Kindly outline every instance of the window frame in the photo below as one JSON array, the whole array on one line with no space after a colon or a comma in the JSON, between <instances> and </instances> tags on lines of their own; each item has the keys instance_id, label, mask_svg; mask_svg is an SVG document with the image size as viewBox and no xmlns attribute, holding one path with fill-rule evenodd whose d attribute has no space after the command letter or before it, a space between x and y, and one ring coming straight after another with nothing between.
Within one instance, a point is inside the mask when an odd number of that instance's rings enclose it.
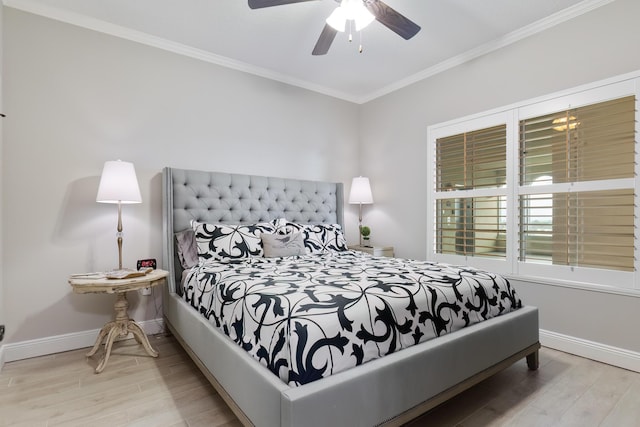
<instances>
[{"instance_id":1,"label":"window frame","mask_svg":"<svg viewBox=\"0 0 640 427\"><path fill-rule=\"evenodd\" d=\"M479 267L503 273L509 273L514 260L514 254L507 250L504 259L438 253L436 247L436 200L441 199L448 199L455 195L456 198L467 198L505 195L507 199L507 242L509 237L511 210L509 192L510 182L513 178L513 164L507 160L512 157L514 148L508 142L518 130L514 128L513 112L506 111L486 115L482 115L462 121L453 122L439 126L430 127L428 131L430 144L428 154L429 161L427 167L427 171L429 179L427 200L429 209L427 214L428 222L427 233L428 251L431 256L431 260L442 262L458 264L462 263L472 265L469 261L473 258L473 265ZM500 125L506 125L506 138L507 142L506 151L506 177L507 183L506 187L470 189L439 192L435 190L436 176L436 140L443 137L465 133L480 129L488 128Z\"/></svg>"},{"instance_id":2,"label":"window frame","mask_svg":"<svg viewBox=\"0 0 640 427\"><path fill-rule=\"evenodd\" d=\"M493 110L430 126L427 130L427 260L468 265L498 272L514 278L544 283L584 287L591 289L611 289L619 291L640 291L640 205L639 201L640 185L640 113L639 109L640 87L640 71L634 73L560 92ZM534 263L519 260L519 196L525 194L544 194L553 191L580 191L632 187L635 193L634 246L634 272ZM631 95L635 95L636 104L635 143L636 160L634 178L585 182L560 183L532 186L519 186L519 121L564 110L581 107ZM436 242L436 200L453 197L450 193L436 191L436 139L481 129L506 123L507 135L507 187L503 194L496 189L458 190L455 197L466 197L491 196L507 194L507 225L506 256L503 260L467 255L444 254L437 253Z\"/></svg>"}]
</instances>

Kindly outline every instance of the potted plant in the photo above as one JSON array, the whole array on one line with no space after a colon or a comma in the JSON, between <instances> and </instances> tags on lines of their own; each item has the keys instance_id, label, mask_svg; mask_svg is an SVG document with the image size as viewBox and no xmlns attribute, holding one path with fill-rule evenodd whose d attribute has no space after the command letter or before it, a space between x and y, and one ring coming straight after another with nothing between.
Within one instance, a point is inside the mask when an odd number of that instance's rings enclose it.
<instances>
[{"instance_id":1,"label":"potted plant","mask_svg":"<svg viewBox=\"0 0 640 427\"><path fill-rule=\"evenodd\" d=\"M364 245L365 246L369 246L369 240L371 231L369 226L361 226L360 229L360 233L363 239Z\"/></svg>"}]
</instances>

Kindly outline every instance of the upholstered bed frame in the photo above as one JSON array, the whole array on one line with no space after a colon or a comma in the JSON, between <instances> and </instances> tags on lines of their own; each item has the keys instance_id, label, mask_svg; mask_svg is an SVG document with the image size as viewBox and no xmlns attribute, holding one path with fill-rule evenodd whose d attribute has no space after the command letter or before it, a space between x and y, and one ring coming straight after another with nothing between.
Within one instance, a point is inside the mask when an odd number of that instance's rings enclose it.
<instances>
[{"instance_id":1,"label":"upholstered bed frame","mask_svg":"<svg viewBox=\"0 0 640 427\"><path fill-rule=\"evenodd\" d=\"M189 228L192 218L201 222L252 223L283 217L301 223L343 223L343 209L344 197L342 184L165 168L163 172L163 266L172 273L163 298L164 315L167 326L239 418L243 424L261 426L345 426L400 425L517 361L526 357L530 369L536 369L538 362L538 313L535 307L526 307L369 362L357 367L299 387L289 387L219 331L180 297L181 266L175 253L174 233Z\"/></svg>"}]
</instances>

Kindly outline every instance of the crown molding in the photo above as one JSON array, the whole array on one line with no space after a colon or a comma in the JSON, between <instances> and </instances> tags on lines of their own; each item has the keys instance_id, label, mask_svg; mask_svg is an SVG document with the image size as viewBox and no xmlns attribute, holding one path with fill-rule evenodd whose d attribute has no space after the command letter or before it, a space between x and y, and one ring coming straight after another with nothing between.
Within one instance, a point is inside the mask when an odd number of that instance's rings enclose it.
<instances>
[{"instance_id":1,"label":"crown molding","mask_svg":"<svg viewBox=\"0 0 640 427\"><path fill-rule=\"evenodd\" d=\"M301 88L357 104L363 104L435 75L502 48L610 3L616 0L586 0L492 41L451 58L364 96L357 96L299 79L280 73L189 46L73 12L43 4L37 0L2 0L5 6L110 35L232 69Z\"/></svg>"},{"instance_id":2,"label":"crown molding","mask_svg":"<svg viewBox=\"0 0 640 427\"><path fill-rule=\"evenodd\" d=\"M357 104L357 98L352 95L280 73L196 48L159 37L73 12L44 4L36 0L2 0L5 6L69 24L153 47L195 59L232 69L301 88Z\"/></svg>"},{"instance_id":3,"label":"crown molding","mask_svg":"<svg viewBox=\"0 0 640 427\"><path fill-rule=\"evenodd\" d=\"M362 104L383 96L410 85L433 76L482 56L510 45L528 37L546 30L610 3L616 0L586 0L575 5L512 32L498 39L486 43L435 65L413 75L382 88L365 97L358 99L358 103Z\"/></svg>"}]
</instances>

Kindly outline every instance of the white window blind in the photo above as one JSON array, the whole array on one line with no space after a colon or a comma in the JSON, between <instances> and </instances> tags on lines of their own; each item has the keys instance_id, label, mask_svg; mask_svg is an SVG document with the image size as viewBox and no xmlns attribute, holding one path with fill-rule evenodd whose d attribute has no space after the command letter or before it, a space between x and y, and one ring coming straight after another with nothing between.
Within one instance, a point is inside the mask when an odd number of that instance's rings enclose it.
<instances>
[{"instance_id":1,"label":"white window blind","mask_svg":"<svg viewBox=\"0 0 640 427\"><path fill-rule=\"evenodd\" d=\"M436 191L443 191L497 187L506 184L506 124L436 139Z\"/></svg>"},{"instance_id":2,"label":"white window blind","mask_svg":"<svg viewBox=\"0 0 640 427\"><path fill-rule=\"evenodd\" d=\"M427 218L428 258L437 261L465 264L543 283L619 290L632 289L640 291L640 186L638 100L640 93L640 71L635 74L588 85L429 127L428 174L429 185Z\"/></svg>"},{"instance_id":3,"label":"white window blind","mask_svg":"<svg viewBox=\"0 0 640 427\"><path fill-rule=\"evenodd\" d=\"M437 237L438 253L470 256L505 257L506 241L506 222L505 211L499 207L504 204L505 196L491 196L487 197L452 198L442 199L437 200Z\"/></svg>"},{"instance_id":4,"label":"white window blind","mask_svg":"<svg viewBox=\"0 0 640 427\"><path fill-rule=\"evenodd\" d=\"M635 96L626 97L521 120L519 126L520 153L519 194L519 257L520 261L627 271L634 271L634 246L635 192L634 188L635 154Z\"/></svg>"},{"instance_id":5,"label":"white window blind","mask_svg":"<svg viewBox=\"0 0 640 427\"><path fill-rule=\"evenodd\" d=\"M506 242L506 193L505 189L507 172L506 163L506 124L485 128L436 139L436 184L436 191L439 195L436 204L436 219L435 223L436 249L437 253L504 258Z\"/></svg>"}]
</instances>

